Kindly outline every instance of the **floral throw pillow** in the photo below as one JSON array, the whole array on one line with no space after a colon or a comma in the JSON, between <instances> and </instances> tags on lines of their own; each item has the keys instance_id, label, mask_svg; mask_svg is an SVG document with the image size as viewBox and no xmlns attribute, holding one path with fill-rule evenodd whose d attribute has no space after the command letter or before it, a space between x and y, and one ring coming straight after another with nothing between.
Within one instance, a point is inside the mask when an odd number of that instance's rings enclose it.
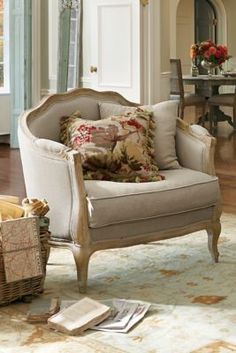
<instances>
[{"instance_id":1,"label":"floral throw pillow","mask_svg":"<svg viewBox=\"0 0 236 353\"><path fill-rule=\"evenodd\" d=\"M138 108L134 112L130 112L126 114L118 116L114 116L101 120L94 121L82 119L79 111L75 112L72 116L61 119L61 142L71 148L79 151L81 155L85 180L86 179L107 180L123 182L145 182L163 180L158 172L158 168L154 161L153 138L153 134L154 124L152 118L152 113Z\"/></svg>"},{"instance_id":2,"label":"floral throw pillow","mask_svg":"<svg viewBox=\"0 0 236 353\"><path fill-rule=\"evenodd\" d=\"M154 105L148 105L140 107L145 110L153 111L153 119L155 123L154 140L155 161L160 169L176 169L180 168L177 158L176 151L176 144L175 140L176 132L176 128L177 106L176 101L171 101L167 102L161 102ZM102 120L112 115L119 115L124 114L130 111L133 111L137 108L133 107L125 106L118 104L104 102L100 102L99 105L100 116Z\"/></svg>"}]
</instances>

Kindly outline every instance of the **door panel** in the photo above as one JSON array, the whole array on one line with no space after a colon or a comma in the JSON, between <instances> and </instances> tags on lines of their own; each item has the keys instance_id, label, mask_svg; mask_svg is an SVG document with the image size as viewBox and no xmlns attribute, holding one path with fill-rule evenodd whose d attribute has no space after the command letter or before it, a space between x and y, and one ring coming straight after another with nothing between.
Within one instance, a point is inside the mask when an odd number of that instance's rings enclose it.
<instances>
[{"instance_id":1,"label":"door panel","mask_svg":"<svg viewBox=\"0 0 236 353\"><path fill-rule=\"evenodd\" d=\"M99 90L114 90L119 92L129 100L140 101L140 9L140 4L138 0L93 0L91 8L91 80L93 88Z\"/></svg>"}]
</instances>

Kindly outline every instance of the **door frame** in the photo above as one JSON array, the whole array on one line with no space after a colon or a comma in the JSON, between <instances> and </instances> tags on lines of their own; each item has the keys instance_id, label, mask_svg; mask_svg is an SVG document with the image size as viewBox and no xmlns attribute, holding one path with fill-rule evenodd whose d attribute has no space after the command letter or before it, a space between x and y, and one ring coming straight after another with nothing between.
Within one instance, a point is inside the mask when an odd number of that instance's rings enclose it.
<instances>
[{"instance_id":1,"label":"door frame","mask_svg":"<svg viewBox=\"0 0 236 353\"><path fill-rule=\"evenodd\" d=\"M149 1L146 5L142 6L141 13L141 34L142 32L141 41L141 101L147 104L152 104L161 101L162 97L161 88L164 79L168 78L168 73L161 72L161 58L160 54L161 42L161 30L160 26L161 10L161 0L156 0L154 1ZM227 45L227 30L226 11L222 0L214 0L214 6L216 11L218 20L217 33L218 42ZM176 31L176 19L178 6L181 0L170 0L170 57L176 57L176 48L177 44Z\"/></svg>"},{"instance_id":2,"label":"door frame","mask_svg":"<svg viewBox=\"0 0 236 353\"><path fill-rule=\"evenodd\" d=\"M161 42L161 0L157 0L153 1L150 1L143 5L141 11L141 102L145 102L145 104L152 104L157 102L161 100L161 58L160 54Z\"/></svg>"},{"instance_id":3,"label":"door frame","mask_svg":"<svg viewBox=\"0 0 236 353\"><path fill-rule=\"evenodd\" d=\"M213 0L215 1L210 0L215 9L217 16L217 22L218 20L217 27L217 34L216 32L217 37L217 41L219 44L223 44L227 45L227 30L226 15L226 11L223 2L220 0Z\"/></svg>"}]
</instances>

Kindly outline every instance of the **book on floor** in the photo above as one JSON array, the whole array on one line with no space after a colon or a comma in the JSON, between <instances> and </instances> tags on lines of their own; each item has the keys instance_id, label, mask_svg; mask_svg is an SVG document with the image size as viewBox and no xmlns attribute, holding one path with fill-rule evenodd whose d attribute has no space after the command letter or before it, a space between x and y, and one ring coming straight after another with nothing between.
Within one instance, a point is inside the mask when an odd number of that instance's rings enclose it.
<instances>
[{"instance_id":1,"label":"book on floor","mask_svg":"<svg viewBox=\"0 0 236 353\"><path fill-rule=\"evenodd\" d=\"M48 326L53 329L57 330L70 335L77 335L81 333L85 330L90 328L100 323L104 320L110 316L111 311L110 307L90 298L86 297L60 311L56 314L52 316L48 319Z\"/></svg>"},{"instance_id":2,"label":"book on floor","mask_svg":"<svg viewBox=\"0 0 236 353\"><path fill-rule=\"evenodd\" d=\"M112 305L112 312L109 318L105 320L96 326L92 327L92 329L102 331L122 333L126 333L136 324L143 319L144 316L149 309L151 304L147 303L122 299L114 299Z\"/></svg>"},{"instance_id":3,"label":"book on floor","mask_svg":"<svg viewBox=\"0 0 236 353\"><path fill-rule=\"evenodd\" d=\"M60 301L58 297L54 297L56 298L48 299L42 299L35 301L30 305L29 310L26 317L27 322L32 323L47 323L48 318L57 313L60 309Z\"/></svg>"}]
</instances>

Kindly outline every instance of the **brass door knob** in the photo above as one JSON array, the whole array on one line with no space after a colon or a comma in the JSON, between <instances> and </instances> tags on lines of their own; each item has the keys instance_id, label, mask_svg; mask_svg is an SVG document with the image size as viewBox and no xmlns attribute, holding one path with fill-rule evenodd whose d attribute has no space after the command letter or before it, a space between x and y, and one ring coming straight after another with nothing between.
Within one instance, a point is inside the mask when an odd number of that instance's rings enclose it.
<instances>
[{"instance_id":1,"label":"brass door knob","mask_svg":"<svg viewBox=\"0 0 236 353\"><path fill-rule=\"evenodd\" d=\"M90 66L90 71L91 73L96 72L97 72L97 67L95 66Z\"/></svg>"}]
</instances>

